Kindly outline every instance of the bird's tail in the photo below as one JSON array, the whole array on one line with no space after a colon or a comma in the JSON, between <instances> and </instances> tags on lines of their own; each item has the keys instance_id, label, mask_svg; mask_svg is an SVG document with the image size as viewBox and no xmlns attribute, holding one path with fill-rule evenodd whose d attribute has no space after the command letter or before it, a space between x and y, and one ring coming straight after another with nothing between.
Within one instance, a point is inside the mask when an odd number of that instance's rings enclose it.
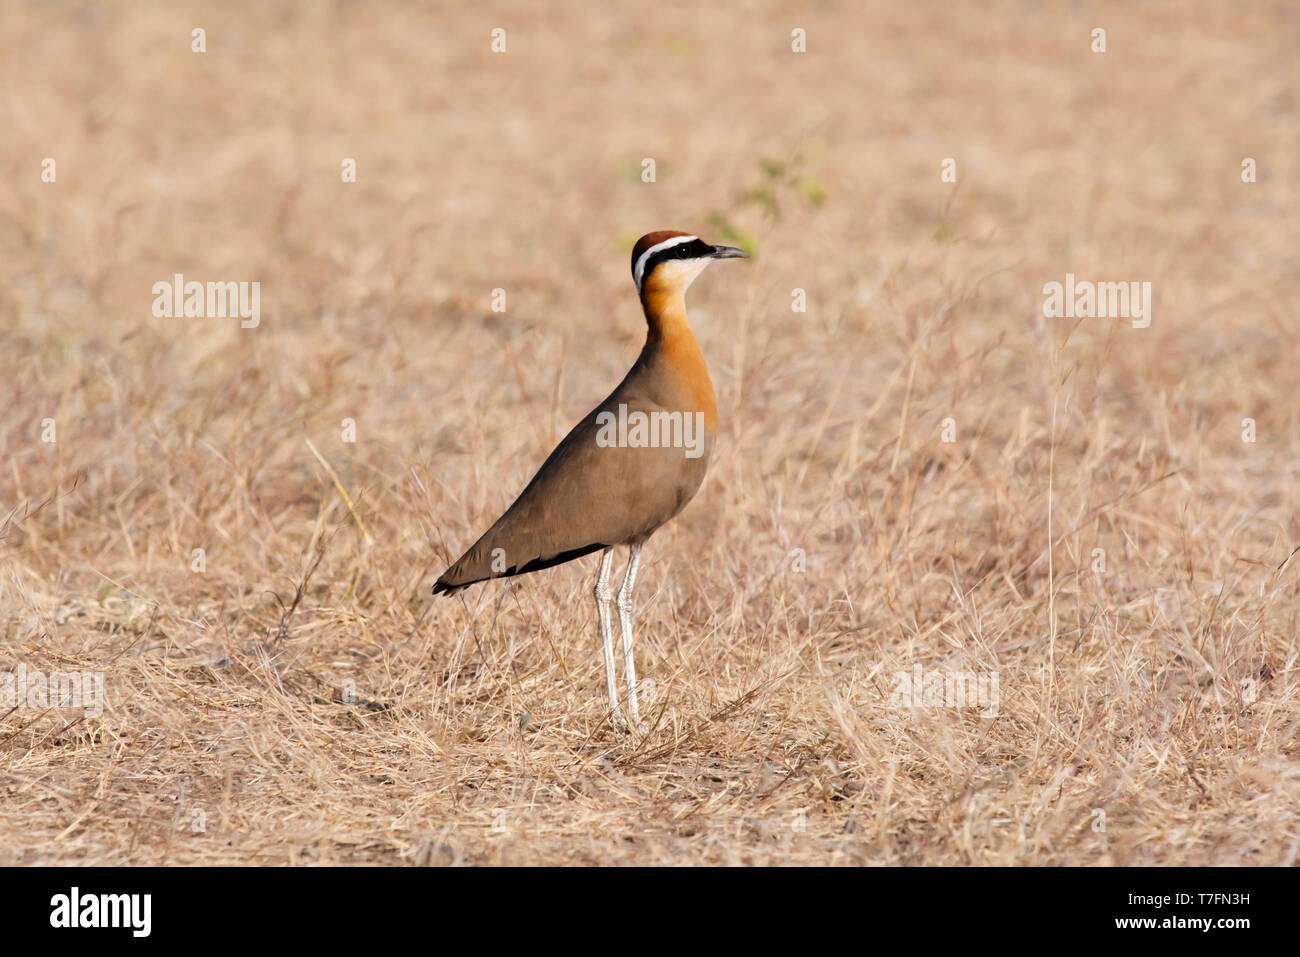
<instances>
[{"instance_id":1,"label":"bird's tail","mask_svg":"<svg viewBox=\"0 0 1300 957\"><path fill-rule=\"evenodd\" d=\"M494 547L496 541L491 530L441 575L433 587L433 594L453 594L462 589L485 580L529 573L579 558L597 550L609 547L609 543L599 542L585 544L578 547L541 554L535 548L521 549L522 555L512 563L507 563L505 548Z\"/></svg>"},{"instance_id":2,"label":"bird's tail","mask_svg":"<svg viewBox=\"0 0 1300 957\"><path fill-rule=\"evenodd\" d=\"M433 587L433 595L446 594L451 595L478 582L494 577L490 567L475 567L486 563L476 561L475 550L472 548L453 564L438 578Z\"/></svg>"}]
</instances>

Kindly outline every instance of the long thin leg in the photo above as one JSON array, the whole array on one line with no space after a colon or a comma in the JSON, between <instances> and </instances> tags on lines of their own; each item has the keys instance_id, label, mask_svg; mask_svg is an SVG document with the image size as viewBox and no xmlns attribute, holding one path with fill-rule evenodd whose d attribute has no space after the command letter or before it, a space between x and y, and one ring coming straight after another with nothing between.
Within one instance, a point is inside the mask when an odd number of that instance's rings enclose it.
<instances>
[{"instance_id":1,"label":"long thin leg","mask_svg":"<svg viewBox=\"0 0 1300 957\"><path fill-rule=\"evenodd\" d=\"M611 605L614 595L609 584L613 553L613 547L605 549L602 555L594 595L597 603L599 624L606 674L608 695L612 714L617 723L623 720L618 700L615 676L614 645L611 623Z\"/></svg>"},{"instance_id":2,"label":"long thin leg","mask_svg":"<svg viewBox=\"0 0 1300 957\"><path fill-rule=\"evenodd\" d=\"M632 594L642 546L638 544L630 546L630 554L624 580L618 594L618 605L622 634L625 679L628 690L628 708L631 722L629 727L639 730L640 724L637 691L637 683L633 652L632 617Z\"/></svg>"}]
</instances>

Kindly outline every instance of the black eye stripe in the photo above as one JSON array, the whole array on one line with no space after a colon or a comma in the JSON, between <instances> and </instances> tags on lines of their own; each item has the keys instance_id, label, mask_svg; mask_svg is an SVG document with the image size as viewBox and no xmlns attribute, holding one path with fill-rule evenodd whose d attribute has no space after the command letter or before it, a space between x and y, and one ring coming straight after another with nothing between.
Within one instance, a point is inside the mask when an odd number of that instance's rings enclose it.
<instances>
[{"instance_id":1,"label":"black eye stripe","mask_svg":"<svg viewBox=\"0 0 1300 957\"><path fill-rule=\"evenodd\" d=\"M643 276L642 283L650 276L656 266L665 261L676 259L690 259L708 257L713 251L713 247L704 241L697 239L690 242L671 247L656 254L647 261Z\"/></svg>"}]
</instances>

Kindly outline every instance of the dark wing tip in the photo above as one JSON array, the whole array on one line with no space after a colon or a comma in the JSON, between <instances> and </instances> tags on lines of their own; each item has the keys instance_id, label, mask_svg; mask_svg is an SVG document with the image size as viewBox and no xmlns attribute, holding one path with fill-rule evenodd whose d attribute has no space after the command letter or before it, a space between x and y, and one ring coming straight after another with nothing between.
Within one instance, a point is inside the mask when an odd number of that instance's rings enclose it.
<instances>
[{"instance_id":1,"label":"dark wing tip","mask_svg":"<svg viewBox=\"0 0 1300 957\"><path fill-rule=\"evenodd\" d=\"M468 585L454 585L446 581L446 574L435 582L432 591L433 595L445 594L452 595Z\"/></svg>"},{"instance_id":2,"label":"dark wing tip","mask_svg":"<svg viewBox=\"0 0 1300 957\"><path fill-rule=\"evenodd\" d=\"M608 543L597 542L544 557L533 558L520 566L513 565L501 571L486 571L482 569L469 573L462 570L461 565L464 559L449 568L435 583L432 590L434 595L445 594L451 595L480 582L503 577L510 577L544 569L580 558L594 551L611 547Z\"/></svg>"}]
</instances>

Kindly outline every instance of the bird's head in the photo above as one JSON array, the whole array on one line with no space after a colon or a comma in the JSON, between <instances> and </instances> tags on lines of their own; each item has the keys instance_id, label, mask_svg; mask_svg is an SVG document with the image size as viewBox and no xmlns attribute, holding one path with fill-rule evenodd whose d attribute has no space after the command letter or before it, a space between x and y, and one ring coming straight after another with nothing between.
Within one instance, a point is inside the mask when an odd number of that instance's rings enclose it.
<instances>
[{"instance_id":1,"label":"bird's head","mask_svg":"<svg viewBox=\"0 0 1300 957\"><path fill-rule=\"evenodd\" d=\"M678 231L657 231L642 236L634 247L631 260L633 277L643 301L649 301L649 295L653 292L661 295L680 296L705 267L714 259L747 258L747 254L739 248L709 244L692 234Z\"/></svg>"}]
</instances>

